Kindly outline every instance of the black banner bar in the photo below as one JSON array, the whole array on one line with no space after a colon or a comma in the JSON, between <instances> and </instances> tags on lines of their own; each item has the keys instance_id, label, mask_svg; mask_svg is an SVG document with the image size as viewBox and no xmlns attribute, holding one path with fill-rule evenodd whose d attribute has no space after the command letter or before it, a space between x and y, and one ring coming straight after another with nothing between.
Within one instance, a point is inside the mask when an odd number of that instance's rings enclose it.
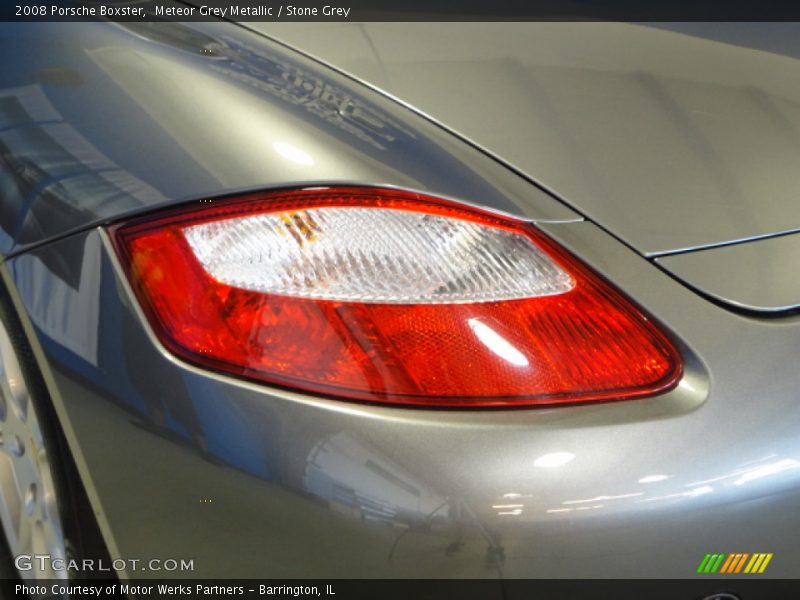
<instances>
[{"instance_id":1,"label":"black banner bar","mask_svg":"<svg viewBox=\"0 0 800 600\"><path fill-rule=\"evenodd\" d=\"M760 1L728 0L388 0L182 0L175 2L168 0L4 0L0 5L0 21L70 21L102 18L121 21L150 20L204 21L223 18L238 21L509 21L533 20L680 21L775 21L800 20L800 2L785 0Z\"/></svg>"},{"instance_id":2,"label":"black banner bar","mask_svg":"<svg viewBox=\"0 0 800 600\"><path fill-rule=\"evenodd\" d=\"M32 583L5 581L4 598L26 598L30 596L79 599L84 598L108 598L173 599L239 598L250 600L261 598L285 598L338 600L648 600L787 600L800 597L800 580L775 580L744 576L732 576L728 578L701 578L690 580L457 580L141 580L126 582L93 580L47 581Z\"/></svg>"}]
</instances>

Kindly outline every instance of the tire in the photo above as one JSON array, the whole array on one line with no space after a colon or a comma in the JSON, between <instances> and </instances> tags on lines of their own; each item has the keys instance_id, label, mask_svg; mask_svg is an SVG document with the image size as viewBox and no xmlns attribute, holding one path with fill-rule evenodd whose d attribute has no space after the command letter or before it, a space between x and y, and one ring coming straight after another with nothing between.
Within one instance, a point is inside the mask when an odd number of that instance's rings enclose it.
<instances>
[{"instance_id":1,"label":"tire","mask_svg":"<svg viewBox=\"0 0 800 600\"><path fill-rule=\"evenodd\" d=\"M0 547L0 590L5 598L16 582L31 583L80 578L92 578L98 575L70 570L57 571L34 560L30 567L22 560L20 570L14 560L20 555L49 554L52 559L76 559L79 566L86 557L110 562L100 533L42 378L18 317L12 309L7 290L0 288L0 522L3 534Z\"/></svg>"}]
</instances>

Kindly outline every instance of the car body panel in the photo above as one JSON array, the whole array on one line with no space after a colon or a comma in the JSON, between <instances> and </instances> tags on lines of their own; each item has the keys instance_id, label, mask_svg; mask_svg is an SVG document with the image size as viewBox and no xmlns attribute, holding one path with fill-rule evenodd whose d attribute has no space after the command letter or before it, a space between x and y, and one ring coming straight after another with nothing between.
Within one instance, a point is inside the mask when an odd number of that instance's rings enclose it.
<instances>
[{"instance_id":1,"label":"car body panel","mask_svg":"<svg viewBox=\"0 0 800 600\"><path fill-rule=\"evenodd\" d=\"M698 291L726 305L739 309L767 313L780 313L800 308L800 277L797 266L800 255L800 235L790 234L745 243L708 249L694 252L656 258L656 263Z\"/></svg>"},{"instance_id":2,"label":"car body panel","mask_svg":"<svg viewBox=\"0 0 800 600\"><path fill-rule=\"evenodd\" d=\"M246 25L268 34L406 102L541 183L593 221L649 256L800 229L800 168L800 67L797 24L671 24L659 26L627 23L252 23Z\"/></svg>"},{"instance_id":3,"label":"car body panel","mask_svg":"<svg viewBox=\"0 0 800 600\"><path fill-rule=\"evenodd\" d=\"M683 342L687 375L676 390L654 398L584 407L513 411L425 411L350 404L244 382L191 367L170 356L156 343L100 230L94 230L45 245L10 259L5 265L15 289L72 450L115 557L162 556L195 558L195 577L691 577L705 552L730 549L774 552L768 575L794 577L800 549L789 532L800 526L795 508L800 491L800 410L794 393L800 383L795 363L800 319L765 323L735 315L710 304L590 223L544 225L549 234L625 288Z\"/></svg>"},{"instance_id":4,"label":"car body panel","mask_svg":"<svg viewBox=\"0 0 800 600\"><path fill-rule=\"evenodd\" d=\"M404 108L259 36L231 24L200 23L190 26L177 23L150 24L89 22L52 24L17 24L2 31L0 49L19 58L5 67L0 99L0 151L4 205L0 220L0 253L6 254L123 215L130 215L180 201L273 187L318 185L338 182L394 185L452 197L533 220L577 220L579 215L506 168Z\"/></svg>"}]
</instances>

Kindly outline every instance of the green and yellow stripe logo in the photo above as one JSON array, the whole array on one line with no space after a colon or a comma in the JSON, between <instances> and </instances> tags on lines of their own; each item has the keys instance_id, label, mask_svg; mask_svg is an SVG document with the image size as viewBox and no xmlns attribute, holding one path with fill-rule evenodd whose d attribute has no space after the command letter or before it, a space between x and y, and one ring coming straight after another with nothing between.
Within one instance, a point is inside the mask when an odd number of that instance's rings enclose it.
<instances>
[{"instance_id":1,"label":"green and yellow stripe logo","mask_svg":"<svg viewBox=\"0 0 800 600\"><path fill-rule=\"evenodd\" d=\"M699 565L696 572L700 574L759 574L763 573L773 557L773 553L732 553L728 554L724 553L707 553Z\"/></svg>"}]
</instances>

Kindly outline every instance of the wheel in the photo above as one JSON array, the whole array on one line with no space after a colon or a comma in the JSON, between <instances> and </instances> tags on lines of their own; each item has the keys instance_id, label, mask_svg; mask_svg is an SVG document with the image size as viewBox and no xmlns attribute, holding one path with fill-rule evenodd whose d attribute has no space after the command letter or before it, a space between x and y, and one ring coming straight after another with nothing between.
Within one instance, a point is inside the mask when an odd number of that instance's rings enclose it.
<instances>
[{"instance_id":1,"label":"wheel","mask_svg":"<svg viewBox=\"0 0 800 600\"><path fill-rule=\"evenodd\" d=\"M51 562L59 558L62 562L67 556L67 546L62 525L60 501L54 468L51 462L51 445L42 425L42 415L32 399L31 391L4 319L0 323L0 519L8 549L15 562L15 566L20 579L27 581L46 579L67 579L66 570L55 571ZM48 554L50 561L25 560L18 557Z\"/></svg>"},{"instance_id":2,"label":"wheel","mask_svg":"<svg viewBox=\"0 0 800 600\"><path fill-rule=\"evenodd\" d=\"M82 566L86 563L111 563L92 509L87 498L31 350L5 288L0 283L0 522L3 534L0 538L0 598L21 596L8 594L16 580L30 585L47 579L51 583L72 578L107 578L114 577L107 572L90 572L53 568L53 562L58 559ZM37 555L48 555L49 561L18 559Z\"/></svg>"}]
</instances>

